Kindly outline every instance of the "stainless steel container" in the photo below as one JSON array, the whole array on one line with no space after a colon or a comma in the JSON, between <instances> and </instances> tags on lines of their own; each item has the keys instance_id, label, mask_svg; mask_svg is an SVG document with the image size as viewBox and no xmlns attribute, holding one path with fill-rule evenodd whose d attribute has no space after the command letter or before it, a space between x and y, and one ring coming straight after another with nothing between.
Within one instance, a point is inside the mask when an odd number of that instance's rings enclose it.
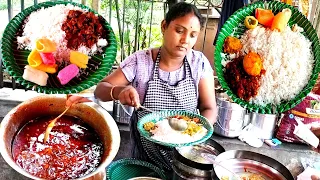
<instances>
[{"instance_id":1,"label":"stainless steel container","mask_svg":"<svg viewBox=\"0 0 320 180\"><path fill-rule=\"evenodd\" d=\"M259 133L261 139L272 139L273 137L274 132L276 124L278 119L276 114L263 114L252 112L251 123L254 126L261 129L261 133Z\"/></svg>"},{"instance_id":2,"label":"stainless steel container","mask_svg":"<svg viewBox=\"0 0 320 180\"><path fill-rule=\"evenodd\" d=\"M134 107L125 105L121 105L118 100L114 101L113 102L113 110L112 115L116 122L125 124L129 124L131 116L134 110Z\"/></svg>"},{"instance_id":3,"label":"stainless steel container","mask_svg":"<svg viewBox=\"0 0 320 180\"><path fill-rule=\"evenodd\" d=\"M229 177L231 180L232 174L228 171L229 170L238 175L238 176L247 177L253 174L259 175L266 180L295 180L290 172L286 167L276 160L270 157L257 153L249 151L237 150L231 150L225 152L218 155L215 161L224 167L229 168L227 170L217 165L214 166L214 170L212 175L212 179L217 179L217 178L221 179L223 177Z\"/></svg>"},{"instance_id":4,"label":"stainless steel container","mask_svg":"<svg viewBox=\"0 0 320 180\"><path fill-rule=\"evenodd\" d=\"M28 100L20 104L10 111L4 118L1 123L0 132L0 152L4 160L15 170L19 173L29 178L38 180L39 179L43 179L34 176L23 169L14 160L12 154L12 141L19 130L29 121L36 118L46 116L57 116L65 110L66 97L61 97L54 95L42 95ZM76 178L80 180L105 179L105 169L112 161L115 157L120 147L120 133L117 125L110 114L95 103L91 102L81 103L73 105L66 113L66 115L78 117L93 128L99 135L104 147L104 152L99 166L92 172L82 177Z\"/></svg>"},{"instance_id":5,"label":"stainless steel container","mask_svg":"<svg viewBox=\"0 0 320 180\"><path fill-rule=\"evenodd\" d=\"M244 123L246 113L246 109L235 103L233 103L223 98L217 98L217 106L218 110L217 117L217 122L215 123L214 130L215 133L226 137L235 137L239 136L245 124Z\"/></svg>"},{"instance_id":6,"label":"stainless steel container","mask_svg":"<svg viewBox=\"0 0 320 180\"><path fill-rule=\"evenodd\" d=\"M252 114L251 113L247 111L244 117L243 127L245 127L251 123L251 118Z\"/></svg>"},{"instance_id":7,"label":"stainless steel container","mask_svg":"<svg viewBox=\"0 0 320 180\"><path fill-rule=\"evenodd\" d=\"M174 171L173 176L173 180L211 180L211 176L213 168L213 166L211 162L201 157L201 153L208 153L216 156L225 151L223 147L212 139L208 139L205 143L199 144L198 145L175 148L173 152L173 164L172 166Z\"/></svg>"}]
</instances>

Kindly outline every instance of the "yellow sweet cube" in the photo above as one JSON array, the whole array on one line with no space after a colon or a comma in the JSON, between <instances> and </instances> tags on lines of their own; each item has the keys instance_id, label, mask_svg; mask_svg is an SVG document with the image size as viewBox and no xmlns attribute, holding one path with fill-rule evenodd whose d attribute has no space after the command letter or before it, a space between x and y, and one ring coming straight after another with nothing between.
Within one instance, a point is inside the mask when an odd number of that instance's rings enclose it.
<instances>
[{"instance_id":1,"label":"yellow sweet cube","mask_svg":"<svg viewBox=\"0 0 320 180\"><path fill-rule=\"evenodd\" d=\"M71 51L70 54L70 61L71 63L76 65L80 68L86 68L88 63L89 58L88 55L84 54L80 52L75 51Z\"/></svg>"}]
</instances>

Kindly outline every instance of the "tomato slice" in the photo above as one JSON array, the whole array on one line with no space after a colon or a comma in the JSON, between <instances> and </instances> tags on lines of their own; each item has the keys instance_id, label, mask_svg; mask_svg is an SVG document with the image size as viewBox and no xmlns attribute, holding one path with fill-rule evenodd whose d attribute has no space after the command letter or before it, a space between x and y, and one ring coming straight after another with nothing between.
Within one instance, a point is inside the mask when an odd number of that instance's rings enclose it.
<instances>
[{"instance_id":1,"label":"tomato slice","mask_svg":"<svg viewBox=\"0 0 320 180\"><path fill-rule=\"evenodd\" d=\"M255 12L255 16L259 23L267 27L271 27L273 19L274 19L274 15L272 11L273 10L258 8L256 8Z\"/></svg>"}]
</instances>

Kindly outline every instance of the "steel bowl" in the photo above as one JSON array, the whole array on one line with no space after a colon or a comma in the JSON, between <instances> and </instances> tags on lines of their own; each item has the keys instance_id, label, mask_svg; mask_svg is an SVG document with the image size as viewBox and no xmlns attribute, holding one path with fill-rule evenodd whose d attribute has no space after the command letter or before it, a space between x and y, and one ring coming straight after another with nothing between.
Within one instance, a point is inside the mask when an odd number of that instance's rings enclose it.
<instances>
[{"instance_id":1,"label":"steel bowl","mask_svg":"<svg viewBox=\"0 0 320 180\"><path fill-rule=\"evenodd\" d=\"M257 153L249 151L237 150L231 150L223 153L219 154L215 160L222 166L214 165L212 176L213 179L220 179L223 177L232 177L232 173L227 170L230 170L240 176L247 176L253 173L260 175L266 180L295 180L290 172L286 167L276 160L267 156ZM229 168L226 170L224 167Z\"/></svg>"},{"instance_id":2,"label":"steel bowl","mask_svg":"<svg viewBox=\"0 0 320 180\"><path fill-rule=\"evenodd\" d=\"M174 179L181 179L185 180L196 179L198 180L211 179L211 177L213 166L211 162L201 157L201 153L208 153L217 156L221 153L226 151L219 143L211 139L209 139L205 142L197 145L180 147L174 149L173 154L173 161Z\"/></svg>"},{"instance_id":3,"label":"steel bowl","mask_svg":"<svg viewBox=\"0 0 320 180\"><path fill-rule=\"evenodd\" d=\"M1 123L0 134L0 151L3 158L14 170L27 177L33 179L41 179L32 175L17 165L12 156L12 143L17 132L30 120L44 116L56 116L65 110L66 98L53 95L42 95L44 96L39 96L26 101L20 104L13 109L6 115ZM91 179L104 172L106 167L110 164L115 157L120 147L120 132L115 122L110 114L95 103L90 102L88 103L81 103L73 105L66 113L66 115L78 117L85 122L95 130L99 136L103 144L104 152L103 152L100 164L94 171L77 179Z\"/></svg>"}]
</instances>

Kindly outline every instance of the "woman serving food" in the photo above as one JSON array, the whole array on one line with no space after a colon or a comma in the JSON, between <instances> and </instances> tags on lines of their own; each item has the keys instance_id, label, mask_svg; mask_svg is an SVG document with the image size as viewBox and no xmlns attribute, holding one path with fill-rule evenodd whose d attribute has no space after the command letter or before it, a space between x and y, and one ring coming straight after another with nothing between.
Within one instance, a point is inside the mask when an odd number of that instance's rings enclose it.
<instances>
[{"instance_id":1,"label":"woman serving food","mask_svg":"<svg viewBox=\"0 0 320 180\"><path fill-rule=\"evenodd\" d=\"M155 144L141 137L137 129L137 121L149 112L138 108L142 105L148 108L156 111L163 110L185 110L193 112L200 111L200 114L207 118L213 124L216 120L217 111L215 99L213 71L206 57L202 53L191 49L196 43L199 34L204 25L204 20L196 7L188 3L182 2L176 4L169 10L161 24L161 29L163 36L163 42L161 47L136 52L125 59L117 70L103 79L97 86L95 93L96 98L102 101L119 100L122 104L136 107L138 110L133 113L131 120L131 130L134 143L133 155L134 157L154 163L166 170L171 170L171 157L170 148Z\"/></svg>"}]
</instances>

